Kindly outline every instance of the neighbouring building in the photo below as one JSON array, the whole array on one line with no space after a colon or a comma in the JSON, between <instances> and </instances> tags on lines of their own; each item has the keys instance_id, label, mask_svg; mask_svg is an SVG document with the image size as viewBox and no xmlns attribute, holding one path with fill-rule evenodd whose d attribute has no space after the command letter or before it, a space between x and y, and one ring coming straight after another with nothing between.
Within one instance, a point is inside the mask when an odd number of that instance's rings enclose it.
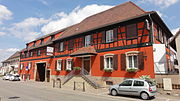
<instances>
[{"instance_id":1,"label":"neighbouring building","mask_svg":"<svg viewBox=\"0 0 180 101\"><path fill-rule=\"evenodd\" d=\"M16 52L7 59L6 60L2 62L1 73L2 75L9 74L9 73L12 74L18 73L18 69L20 60L20 54L18 50L17 52Z\"/></svg>"},{"instance_id":2,"label":"neighbouring building","mask_svg":"<svg viewBox=\"0 0 180 101\"><path fill-rule=\"evenodd\" d=\"M87 81L91 84L97 85L95 84L103 85L115 83L119 82L127 78L138 78L143 75L150 75L151 78L155 78L156 75L167 75L174 69L172 65L169 60L170 58L170 47L167 41L169 38L173 36L169 29L160 17L155 11L145 11L130 1L125 3L121 4L100 13L88 17L79 23L55 32L46 35L26 44L26 48L21 51L21 58L20 63L19 72L23 78L38 81L45 81L49 82L52 79L60 78L63 82L63 84L70 82L74 75L76 74L74 69L81 69L80 75Z\"/></svg>"}]
</instances>

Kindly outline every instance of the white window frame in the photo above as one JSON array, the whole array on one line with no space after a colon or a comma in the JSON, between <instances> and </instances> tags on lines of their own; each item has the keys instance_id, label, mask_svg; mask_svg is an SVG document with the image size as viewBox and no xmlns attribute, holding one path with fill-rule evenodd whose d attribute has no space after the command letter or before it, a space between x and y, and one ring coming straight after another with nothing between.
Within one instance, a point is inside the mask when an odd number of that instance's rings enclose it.
<instances>
[{"instance_id":1,"label":"white window frame","mask_svg":"<svg viewBox=\"0 0 180 101\"><path fill-rule=\"evenodd\" d=\"M63 51L64 45L64 43L62 42L60 42L59 49L59 51Z\"/></svg>"},{"instance_id":2,"label":"white window frame","mask_svg":"<svg viewBox=\"0 0 180 101\"><path fill-rule=\"evenodd\" d=\"M68 58L67 60L66 58L66 70L73 70L71 69L72 65L72 58Z\"/></svg>"},{"instance_id":3,"label":"white window frame","mask_svg":"<svg viewBox=\"0 0 180 101\"><path fill-rule=\"evenodd\" d=\"M113 42L114 37L113 34L113 30L109 30L107 31L106 32L106 43Z\"/></svg>"},{"instance_id":4,"label":"white window frame","mask_svg":"<svg viewBox=\"0 0 180 101\"><path fill-rule=\"evenodd\" d=\"M87 47L91 45L91 35L86 35L85 38L85 47Z\"/></svg>"},{"instance_id":5,"label":"white window frame","mask_svg":"<svg viewBox=\"0 0 180 101\"><path fill-rule=\"evenodd\" d=\"M21 70L22 70L24 66L23 62L22 64L21 62L20 69Z\"/></svg>"},{"instance_id":6,"label":"white window frame","mask_svg":"<svg viewBox=\"0 0 180 101\"><path fill-rule=\"evenodd\" d=\"M32 62L29 62L28 65L28 69L30 69L32 65Z\"/></svg>"},{"instance_id":7,"label":"white window frame","mask_svg":"<svg viewBox=\"0 0 180 101\"><path fill-rule=\"evenodd\" d=\"M38 50L37 55L38 56L42 55L41 54L41 50Z\"/></svg>"},{"instance_id":8,"label":"white window frame","mask_svg":"<svg viewBox=\"0 0 180 101\"><path fill-rule=\"evenodd\" d=\"M62 69L62 59L58 59L56 65L57 63L56 67L57 65L56 70L61 71Z\"/></svg>"},{"instance_id":9,"label":"white window frame","mask_svg":"<svg viewBox=\"0 0 180 101\"><path fill-rule=\"evenodd\" d=\"M31 58L33 56L33 52L31 50L30 55Z\"/></svg>"},{"instance_id":10,"label":"white window frame","mask_svg":"<svg viewBox=\"0 0 180 101\"><path fill-rule=\"evenodd\" d=\"M113 69L113 60L114 54L105 54L104 57L104 69ZM108 63L109 62L108 64L107 61L108 58L112 58L112 63L110 63L110 59L109 59ZM109 66L107 65L109 64Z\"/></svg>"},{"instance_id":11,"label":"white window frame","mask_svg":"<svg viewBox=\"0 0 180 101\"><path fill-rule=\"evenodd\" d=\"M126 64L127 67L125 68L129 69L133 69L131 68L138 69L138 57L139 51L129 51L131 52L126 52L126 62L127 66ZM130 63L129 58L131 55L132 57L132 67L129 66ZM137 61L136 59L137 63L137 67L135 67L135 63L134 56L137 56Z\"/></svg>"}]
</instances>

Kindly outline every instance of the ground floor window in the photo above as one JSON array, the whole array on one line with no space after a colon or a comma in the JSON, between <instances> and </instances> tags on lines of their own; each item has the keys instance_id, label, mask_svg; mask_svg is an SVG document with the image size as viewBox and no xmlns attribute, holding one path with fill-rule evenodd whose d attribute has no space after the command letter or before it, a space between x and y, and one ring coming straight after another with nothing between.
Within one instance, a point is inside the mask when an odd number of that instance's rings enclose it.
<instances>
[{"instance_id":1,"label":"ground floor window","mask_svg":"<svg viewBox=\"0 0 180 101\"><path fill-rule=\"evenodd\" d=\"M70 58L71 59L66 59L66 70L72 70L72 59Z\"/></svg>"},{"instance_id":2,"label":"ground floor window","mask_svg":"<svg viewBox=\"0 0 180 101\"><path fill-rule=\"evenodd\" d=\"M60 60L57 60L57 65L56 70L60 71L62 67L62 59L58 59Z\"/></svg>"},{"instance_id":3,"label":"ground floor window","mask_svg":"<svg viewBox=\"0 0 180 101\"><path fill-rule=\"evenodd\" d=\"M137 69L138 67L138 56L139 52L137 51L131 51L126 53L127 69L129 68L133 68Z\"/></svg>"},{"instance_id":4,"label":"ground floor window","mask_svg":"<svg viewBox=\"0 0 180 101\"><path fill-rule=\"evenodd\" d=\"M114 54L107 54L105 55L104 56L104 60L105 64L104 65L104 69L113 69L113 58Z\"/></svg>"}]
</instances>

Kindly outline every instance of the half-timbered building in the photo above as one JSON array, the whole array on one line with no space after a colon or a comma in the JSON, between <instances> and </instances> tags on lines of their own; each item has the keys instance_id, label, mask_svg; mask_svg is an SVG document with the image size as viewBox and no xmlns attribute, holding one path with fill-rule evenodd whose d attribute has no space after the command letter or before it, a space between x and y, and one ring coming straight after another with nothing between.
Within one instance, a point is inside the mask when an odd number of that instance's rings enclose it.
<instances>
[{"instance_id":1,"label":"half-timbered building","mask_svg":"<svg viewBox=\"0 0 180 101\"><path fill-rule=\"evenodd\" d=\"M26 48L21 51L21 64L19 69L19 73L29 79L40 81L50 81L54 78L61 78L64 83L71 79L72 77L76 75L78 70L80 71L78 74L83 76L87 81L91 82L95 82L99 84L114 83L121 81L126 78L137 78L143 75L150 75L151 78L155 78L155 74L168 74L168 71L174 70L169 61L170 55L169 45L167 44L167 40L173 35L158 14L154 11L147 12L131 2L126 2L126 3L118 5L112 8L97 14L88 17L79 23L52 33L46 35L26 44Z\"/></svg>"}]
</instances>

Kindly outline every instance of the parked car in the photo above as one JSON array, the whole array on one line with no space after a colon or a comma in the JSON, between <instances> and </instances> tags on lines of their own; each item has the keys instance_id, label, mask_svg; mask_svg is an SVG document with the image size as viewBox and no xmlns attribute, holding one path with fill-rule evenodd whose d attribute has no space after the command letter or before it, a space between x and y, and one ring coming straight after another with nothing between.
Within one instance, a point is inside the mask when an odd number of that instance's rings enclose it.
<instances>
[{"instance_id":1,"label":"parked car","mask_svg":"<svg viewBox=\"0 0 180 101\"><path fill-rule=\"evenodd\" d=\"M3 76L3 80L9 80L12 75L13 74L5 74L7 75Z\"/></svg>"},{"instance_id":2,"label":"parked car","mask_svg":"<svg viewBox=\"0 0 180 101\"><path fill-rule=\"evenodd\" d=\"M14 74L16 75L12 75L9 79L11 81L20 81L21 78L20 77L18 74Z\"/></svg>"},{"instance_id":3,"label":"parked car","mask_svg":"<svg viewBox=\"0 0 180 101\"><path fill-rule=\"evenodd\" d=\"M139 96L144 100L146 100L152 97L155 97L157 90L156 92L156 88L155 84L154 84L150 81L139 79L126 79L128 80L124 80L122 83L114 85L109 88L109 91L111 95L115 96L119 94L126 95Z\"/></svg>"}]
</instances>

